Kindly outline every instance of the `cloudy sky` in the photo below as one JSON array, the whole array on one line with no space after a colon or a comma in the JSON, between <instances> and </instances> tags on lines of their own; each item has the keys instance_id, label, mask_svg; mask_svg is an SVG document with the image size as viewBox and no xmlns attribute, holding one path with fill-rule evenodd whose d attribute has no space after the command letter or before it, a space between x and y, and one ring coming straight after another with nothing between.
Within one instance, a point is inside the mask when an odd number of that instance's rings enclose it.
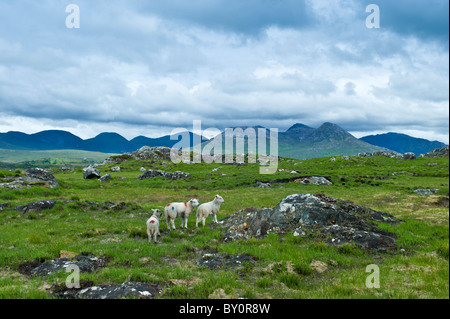
<instances>
[{"instance_id":1,"label":"cloudy sky","mask_svg":"<svg viewBox=\"0 0 450 319\"><path fill-rule=\"evenodd\" d=\"M126 1L50 0L0 0L0 132L17 131L32 133L48 129L64 129L86 139L103 132L116 132L129 139L139 135L155 137L170 133L172 129L180 127L192 129L193 120L201 120L203 129L261 125L283 131L295 123L318 127L324 122L334 122L357 136L393 131L449 143L449 0L130 0ZM66 28L66 7L74 3L80 8L80 28ZM380 28L367 28L366 19L370 14L365 11L368 4L377 4L380 9Z\"/></svg>"}]
</instances>

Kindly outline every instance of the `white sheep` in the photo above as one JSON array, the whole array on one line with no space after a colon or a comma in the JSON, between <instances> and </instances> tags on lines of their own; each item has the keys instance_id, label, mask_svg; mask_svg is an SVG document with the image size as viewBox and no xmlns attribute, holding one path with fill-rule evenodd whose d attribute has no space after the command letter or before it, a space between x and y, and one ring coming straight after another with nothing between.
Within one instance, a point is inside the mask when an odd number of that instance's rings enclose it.
<instances>
[{"instance_id":1,"label":"white sheep","mask_svg":"<svg viewBox=\"0 0 450 319\"><path fill-rule=\"evenodd\" d=\"M213 221L213 222L217 223L217 214L220 208L221 203L225 202L224 201L223 199L220 195L216 195L213 201L201 204L197 209L196 218L196 227L198 227L199 220L200 222L201 220L204 227L206 218L210 215L212 215Z\"/></svg>"},{"instance_id":2,"label":"white sheep","mask_svg":"<svg viewBox=\"0 0 450 319\"><path fill-rule=\"evenodd\" d=\"M152 209L153 213L153 215L148 219L146 223L147 227L148 241L150 242L152 236L155 243L157 242L157 235L160 235L159 228L159 218L162 214L160 210L158 209Z\"/></svg>"},{"instance_id":3,"label":"white sheep","mask_svg":"<svg viewBox=\"0 0 450 319\"><path fill-rule=\"evenodd\" d=\"M199 204L197 199L193 198L187 202L173 202L166 205L165 210L165 215L168 229L171 230L169 223L170 222L172 226L172 229L176 230L174 223L175 218L180 217L182 218L181 228L187 228L187 222L190 215Z\"/></svg>"}]
</instances>

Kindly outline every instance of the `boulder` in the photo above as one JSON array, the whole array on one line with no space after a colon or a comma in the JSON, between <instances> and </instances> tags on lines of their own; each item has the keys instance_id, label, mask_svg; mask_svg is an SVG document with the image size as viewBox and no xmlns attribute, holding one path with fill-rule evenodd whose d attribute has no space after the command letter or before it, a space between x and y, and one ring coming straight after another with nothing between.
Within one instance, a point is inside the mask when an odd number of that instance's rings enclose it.
<instances>
[{"instance_id":1,"label":"boulder","mask_svg":"<svg viewBox=\"0 0 450 319\"><path fill-rule=\"evenodd\" d=\"M21 205L16 207L16 210L20 211L25 214L26 213L34 211L40 211L53 208L57 202L56 200L41 200L39 201L34 201L29 203L25 205Z\"/></svg>"},{"instance_id":2,"label":"boulder","mask_svg":"<svg viewBox=\"0 0 450 319\"><path fill-rule=\"evenodd\" d=\"M308 177L301 177L295 180L294 181L294 182L298 182L304 184L310 184L326 186L332 185L332 182L328 179L324 177L318 176L312 176Z\"/></svg>"},{"instance_id":3,"label":"boulder","mask_svg":"<svg viewBox=\"0 0 450 319\"><path fill-rule=\"evenodd\" d=\"M295 194L286 197L273 209L267 208L247 210L241 210L219 221L226 228L223 241L230 241L241 238L260 237L265 236L269 233L292 233L296 236L305 236L316 234L315 238L322 238L327 244L336 245L351 242L365 249L371 249L379 251L384 251L397 248L394 235L378 229L376 222L393 224L399 221L389 214L377 211L357 205L349 201L337 199L321 194Z\"/></svg>"},{"instance_id":4,"label":"boulder","mask_svg":"<svg viewBox=\"0 0 450 319\"><path fill-rule=\"evenodd\" d=\"M438 148L430 152L423 154L420 155L420 157L428 157L432 158L437 157L449 157L449 146L445 146L447 147L439 148Z\"/></svg>"},{"instance_id":5,"label":"boulder","mask_svg":"<svg viewBox=\"0 0 450 319\"><path fill-rule=\"evenodd\" d=\"M417 194L422 195L432 195L438 192L440 190L435 188L434 188L432 189L416 189L412 190Z\"/></svg>"},{"instance_id":6,"label":"boulder","mask_svg":"<svg viewBox=\"0 0 450 319\"><path fill-rule=\"evenodd\" d=\"M371 153L370 152L360 153L356 155L359 157L365 157L382 156L392 158L397 158L402 159L403 157L403 155L399 153L392 151L375 151Z\"/></svg>"},{"instance_id":7,"label":"boulder","mask_svg":"<svg viewBox=\"0 0 450 319\"><path fill-rule=\"evenodd\" d=\"M67 267L71 265L75 265L79 268L80 272L92 272L98 268L105 266L105 261L101 258L90 256L85 256L77 255L71 261L67 258L58 258L41 264L30 271L30 276L34 277L39 276L46 276L57 273L60 271L65 271Z\"/></svg>"},{"instance_id":8,"label":"boulder","mask_svg":"<svg viewBox=\"0 0 450 319\"><path fill-rule=\"evenodd\" d=\"M107 181L112 179L112 178L110 174L107 174L105 175L98 179L98 180L102 182Z\"/></svg>"},{"instance_id":9,"label":"boulder","mask_svg":"<svg viewBox=\"0 0 450 319\"><path fill-rule=\"evenodd\" d=\"M267 183L259 181L257 181L255 185L255 187L260 188L273 188L273 185L271 183Z\"/></svg>"},{"instance_id":10,"label":"boulder","mask_svg":"<svg viewBox=\"0 0 450 319\"><path fill-rule=\"evenodd\" d=\"M91 166L89 166L83 169L83 178L86 179L97 179L101 178L101 174L100 174L99 170Z\"/></svg>"},{"instance_id":11,"label":"boulder","mask_svg":"<svg viewBox=\"0 0 450 319\"><path fill-rule=\"evenodd\" d=\"M130 299L128 298L137 299L152 299L159 295L162 291L162 288L155 284L140 282L124 282L126 283L111 285L92 285L92 284L87 287L81 285L81 289L58 289L55 293L62 298L79 299Z\"/></svg>"},{"instance_id":12,"label":"boulder","mask_svg":"<svg viewBox=\"0 0 450 319\"><path fill-rule=\"evenodd\" d=\"M40 183L44 182L49 184L51 188L59 186L58 182L52 174L45 170L40 168L31 168L26 170L26 174L25 181L32 183Z\"/></svg>"},{"instance_id":13,"label":"boulder","mask_svg":"<svg viewBox=\"0 0 450 319\"><path fill-rule=\"evenodd\" d=\"M412 159L410 160L416 159L416 155L415 154L411 152L408 152L403 154L403 159Z\"/></svg>"},{"instance_id":14,"label":"boulder","mask_svg":"<svg viewBox=\"0 0 450 319\"><path fill-rule=\"evenodd\" d=\"M158 177L162 176L162 177L174 180L177 180L182 178L184 179L192 176L190 175L192 174L181 172L182 171L169 172L165 172L161 170L147 170L147 171L137 177L137 179L141 180L146 179Z\"/></svg>"},{"instance_id":15,"label":"boulder","mask_svg":"<svg viewBox=\"0 0 450 319\"><path fill-rule=\"evenodd\" d=\"M112 167L111 170L113 172L120 172L121 170L120 166L114 166L116 167Z\"/></svg>"}]
</instances>

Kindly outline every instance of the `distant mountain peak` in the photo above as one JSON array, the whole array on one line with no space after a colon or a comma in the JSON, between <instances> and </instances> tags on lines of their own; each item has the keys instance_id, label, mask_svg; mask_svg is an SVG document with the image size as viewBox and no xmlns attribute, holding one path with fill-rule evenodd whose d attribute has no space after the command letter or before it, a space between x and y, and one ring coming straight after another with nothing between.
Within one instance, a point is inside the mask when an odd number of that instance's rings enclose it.
<instances>
[{"instance_id":1,"label":"distant mountain peak","mask_svg":"<svg viewBox=\"0 0 450 319\"><path fill-rule=\"evenodd\" d=\"M300 123L297 123L295 124L289 128L286 132L297 130L306 129L312 129L310 130L314 129L304 124Z\"/></svg>"}]
</instances>

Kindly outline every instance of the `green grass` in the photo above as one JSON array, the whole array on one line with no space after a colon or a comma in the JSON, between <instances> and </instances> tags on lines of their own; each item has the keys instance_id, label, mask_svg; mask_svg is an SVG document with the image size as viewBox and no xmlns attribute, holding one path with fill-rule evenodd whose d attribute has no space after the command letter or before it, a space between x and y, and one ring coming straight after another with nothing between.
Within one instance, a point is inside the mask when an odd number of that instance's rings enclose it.
<instances>
[{"instance_id":1,"label":"green grass","mask_svg":"<svg viewBox=\"0 0 450 319\"><path fill-rule=\"evenodd\" d=\"M67 164L79 166L87 163L102 162L112 154L97 152L74 150L48 150L38 151L18 150L0 149L0 167L27 167L31 166L50 167L54 165L62 165Z\"/></svg>"},{"instance_id":2,"label":"green grass","mask_svg":"<svg viewBox=\"0 0 450 319\"><path fill-rule=\"evenodd\" d=\"M257 163L242 167L215 163L209 164L174 164L169 161L127 161L120 164L121 172L110 172L112 164L100 167L101 174L111 173L113 180L106 182L82 179L81 167L71 172L61 172L58 167L52 171L61 186L51 189L37 186L21 190L0 189L0 203L11 202L11 208L0 211L0 298L53 298L42 286L63 285L67 274L61 273L46 277L27 277L19 273L20 265L35 260L48 260L59 257L60 251L87 252L107 258L107 266L89 274L81 273L81 280L89 280L96 284L119 284L125 281L139 281L159 284L164 288L160 298L207 298L221 289L232 298L449 298L449 233L448 206L449 158L420 158L410 161L380 157L342 159L338 156L336 163L324 158L303 160L285 159L279 162L280 171L273 175L260 175ZM394 225L379 224L382 229L396 234L399 251L393 253L377 254L349 244L338 247L328 246L317 239L273 234L261 239L252 239L223 243L223 230L219 227L210 227L212 219L208 218L206 227L195 228L195 216L190 217L187 230L178 230L169 233L163 219L160 228L162 235L157 245L147 241L145 221L149 218L151 208L162 208L169 202L198 198L200 203L212 200L214 194L220 194L225 200L218 215L220 219L246 207L273 207L286 196L295 193L322 193L392 214L405 222ZM197 265L201 251L216 250L221 254L250 255L255 261L240 268L211 270ZM142 168L189 172L193 176L185 180L172 181L161 178L139 181L136 177ZM14 210L15 206L42 199L58 199L58 204L51 210L24 214ZM312 175L327 176L333 181L331 186L304 185L293 181L278 184L295 176L308 176ZM366 267L370 264L377 264L380 269L380 289L365 288ZM125 209L110 209L106 205L90 206L84 201L125 203ZM412 192L416 188L440 188L440 192L430 196L421 196ZM312 261L320 261L328 266L326 272L318 273L311 266ZM253 187L257 180L271 182L275 188L261 189ZM22 171L0 171L0 183ZM181 280L181 284L173 284L173 280ZM64 205L61 200L73 200ZM177 229L182 221L176 220Z\"/></svg>"}]
</instances>

